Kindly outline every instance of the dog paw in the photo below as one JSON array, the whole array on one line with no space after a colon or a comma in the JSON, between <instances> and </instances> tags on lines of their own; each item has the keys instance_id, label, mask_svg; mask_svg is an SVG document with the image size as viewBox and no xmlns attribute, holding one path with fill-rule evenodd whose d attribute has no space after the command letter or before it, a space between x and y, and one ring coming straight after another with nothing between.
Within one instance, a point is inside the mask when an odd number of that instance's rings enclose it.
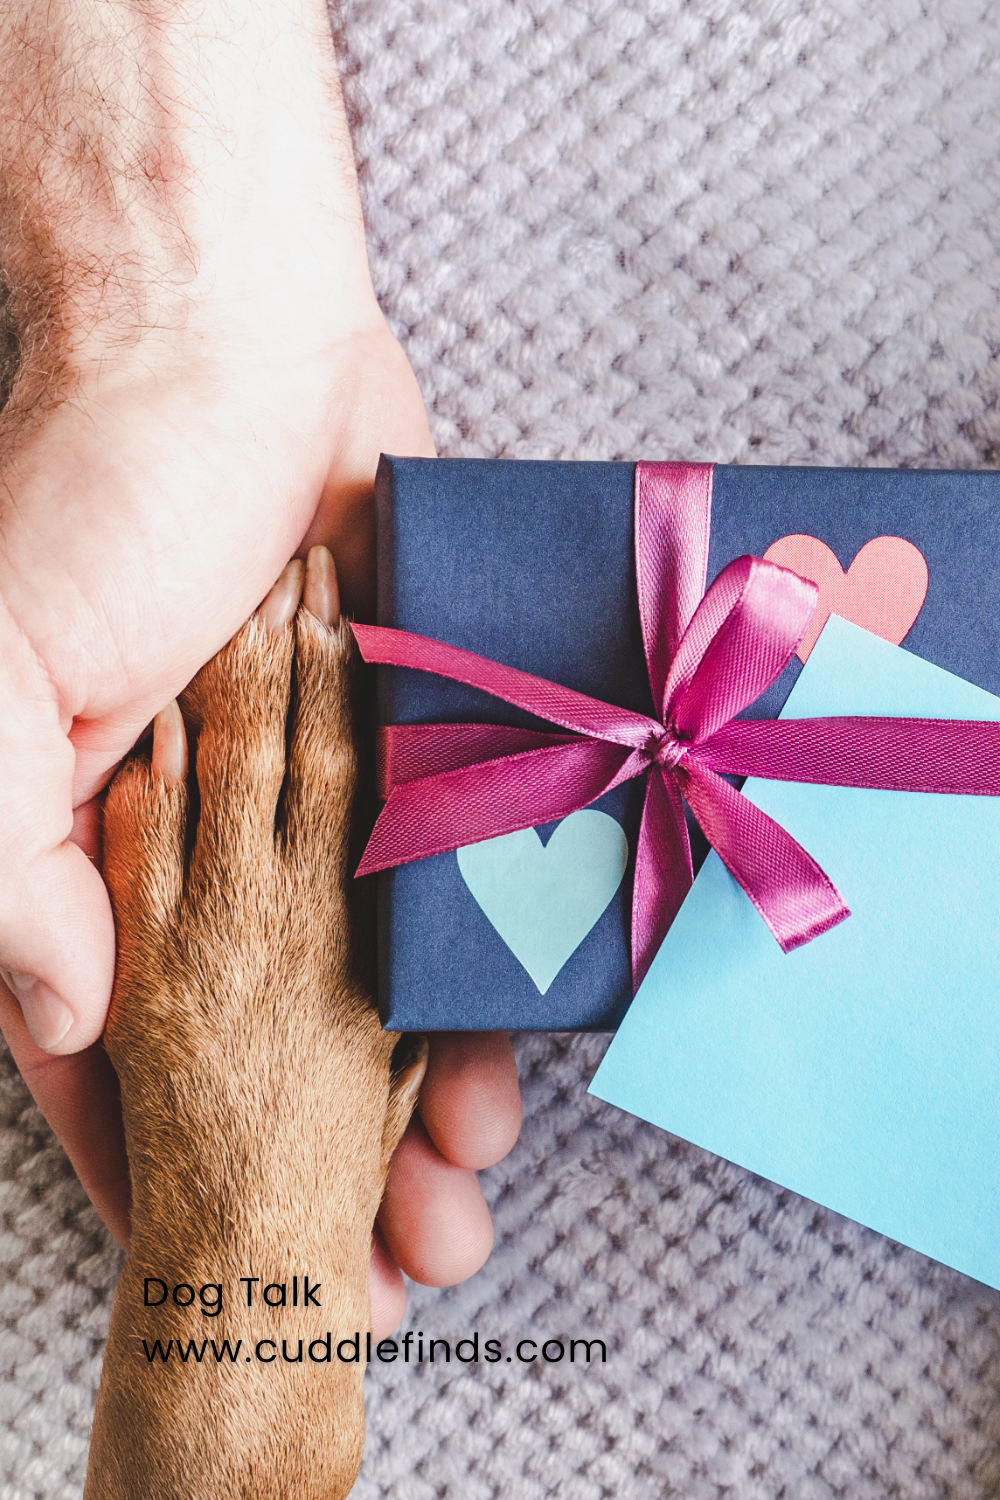
<instances>
[{"instance_id":1,"label":"dog paw","mask_svg":"<svg viewBox=\"0 0 1000 1500\"><path fill-rule=\"evenodd\" d=\"M120 1078L133 1191L133 1243L115 1304L95 1425L90 1496L145 1495L149 1476L172 1475L164 1495L327 1496L347 1493L361 1457L361 1366L294 1360L326 1337L363 1339L369 1322L368 1273L371 1235L390 1153L414 1106L427 1049L416 1047L396 1074L391 1072L396 1035L381 1030L372 997L373 943L354 898L350 855L358 773L353 714L360 669L349 625L340 619L332 557L314 547L307 564L291 563L260 610L154 725L151 753L136 755L122 768L109 791L105 813L105 871L116 917L119 957L105 1043ZM173 1339L177 1348L206 1339L242 1350L238 1367L204 1359L151 1363L144 1350ZM217 1313L175 1299L150 1313L144 1288L222 1286ZM323 1287L321 1304L247 1302L246 1286L300 1288L304 1275ZM226 1441L207 1468L201 1436L207 1425Z\"/></svg>"}]
</instances>

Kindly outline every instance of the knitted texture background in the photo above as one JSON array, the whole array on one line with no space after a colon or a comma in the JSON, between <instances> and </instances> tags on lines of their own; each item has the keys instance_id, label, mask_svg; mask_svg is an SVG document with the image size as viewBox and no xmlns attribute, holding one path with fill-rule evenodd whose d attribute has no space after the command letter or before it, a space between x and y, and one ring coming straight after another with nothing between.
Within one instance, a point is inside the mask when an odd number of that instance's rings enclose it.
<instances>
[{"instance_id":1,"label":"knitted texture background","mask_svg":"<svg viewBox=\"0 0 1000 1500\"><path fill-rule=\"evenodd\" d=\"M343 19L348 84L364 115L360 137L376 290L419 375L442 453L507 457L686 458L750 462L984 467L1000 455L1000 164L1000 10L970 0L545 0L348 0ZM604 1039L536 1036L517 1042L527 1115L518 1148L482 1179L497 1222L497 1248L484 1271L456 1290L413 1289L407 1325L429 1337L544 1338L603 1338L607 1362L415 1363L375 1368L368 1382L369 1432L358 1500L459 1500L630 1497L769 1500L974 1500L1000 1495L1000 1296L586 1096ZM79 1500L102 1343L120 1261L5 1056L0 1085L0 1500Z\"/></svg>"}]
</instances>

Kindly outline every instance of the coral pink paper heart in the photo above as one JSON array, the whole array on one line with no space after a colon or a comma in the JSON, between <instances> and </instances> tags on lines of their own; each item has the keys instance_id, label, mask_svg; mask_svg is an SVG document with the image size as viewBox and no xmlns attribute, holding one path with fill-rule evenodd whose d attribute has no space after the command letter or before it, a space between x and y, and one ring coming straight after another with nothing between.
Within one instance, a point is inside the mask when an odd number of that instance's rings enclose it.
<instances>
[{"instance_id":1,"label":"coral pink paper heart","mask_svg":"<svg viewBox=\"0 0 1000 1500\"><path fill-rule=\"evenodd\" d=\"M861 548L845 574L833 551L818 538L806 535L788 535L774 542L763 555L765 559L784 567L817 584L819 599L813 619L795 653L805 663L831 612L895 644L900 644L919 614L927 592L928 572L926 561L918 548L907 540L891 536L875 537Z\"/></svg>"}]
</instances>

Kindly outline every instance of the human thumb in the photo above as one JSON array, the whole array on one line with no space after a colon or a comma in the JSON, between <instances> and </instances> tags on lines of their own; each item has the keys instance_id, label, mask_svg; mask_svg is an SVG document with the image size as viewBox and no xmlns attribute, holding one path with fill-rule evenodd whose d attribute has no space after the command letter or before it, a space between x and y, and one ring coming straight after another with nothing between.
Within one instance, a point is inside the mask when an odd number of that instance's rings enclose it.
<instances>
[{"instance_id":1,"label":"human thumb","mask_svg":"<svg viewBox=\"0 0 1000 1500\"><path fill-rule=\"evenodd\" d=\"M101 878L85 854L73 844L65 843L31 860L5 860L0 889L0 971L20 1005L28 1031L39 1047L53 1053L75 1052L91 1044L103 1030L111 988L114 963L114 932L109 900Z\"/></svg>"},{"instance_id":2,"label":"human thumb","mask_svg":"<svg viewBox=\"0 0 1000 1500\"><path fill-rule=\"evenodd\" d=\"M93 858L71 840L73 828L72 791L75 756L53 698L36 682L34 687L12 680L10 655L0 666L0 974L20 1003L27 1028L37 1044L48 1052L69 1053L88 1046L102 1033L114 971L114 928L109 898Z\"/></svg>"}]
</instances>

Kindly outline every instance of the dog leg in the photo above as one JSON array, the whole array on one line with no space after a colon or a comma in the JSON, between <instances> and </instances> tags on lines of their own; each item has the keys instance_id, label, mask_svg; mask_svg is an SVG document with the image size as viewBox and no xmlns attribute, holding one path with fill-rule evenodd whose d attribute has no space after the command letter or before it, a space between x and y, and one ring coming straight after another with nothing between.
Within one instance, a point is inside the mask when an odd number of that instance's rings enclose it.
<instances>
[{"instance_id":1,"label":"dog leg","mask_svg":"<svg viewBox=\"0 0 1000 1500\"><path fill-rule=\"evenodd\" d=\"M176 709L157 720L152 761L135 756L116 776L106 807L105 866L118 929L118 966L105 1043L119 1075L133 1188L131 1251L117 1292L94 1423L86 1500L232 1500L334 1500L350 1491L361 1459L370 1240L389 1157L415 1103L427 1047L393 1076L395 1035L381 1031L371 997L372 959L352 905L348 849L357 773L351 706L357 659L350 628L340 621L331 558L318 548L309 558L304 605L295 612L303 565L291 565L257 617L201 672ZM185 772L186 737L195 748ZM360 1363L350 1360L359 1333Z\"/></svg>"}]
</instances>

